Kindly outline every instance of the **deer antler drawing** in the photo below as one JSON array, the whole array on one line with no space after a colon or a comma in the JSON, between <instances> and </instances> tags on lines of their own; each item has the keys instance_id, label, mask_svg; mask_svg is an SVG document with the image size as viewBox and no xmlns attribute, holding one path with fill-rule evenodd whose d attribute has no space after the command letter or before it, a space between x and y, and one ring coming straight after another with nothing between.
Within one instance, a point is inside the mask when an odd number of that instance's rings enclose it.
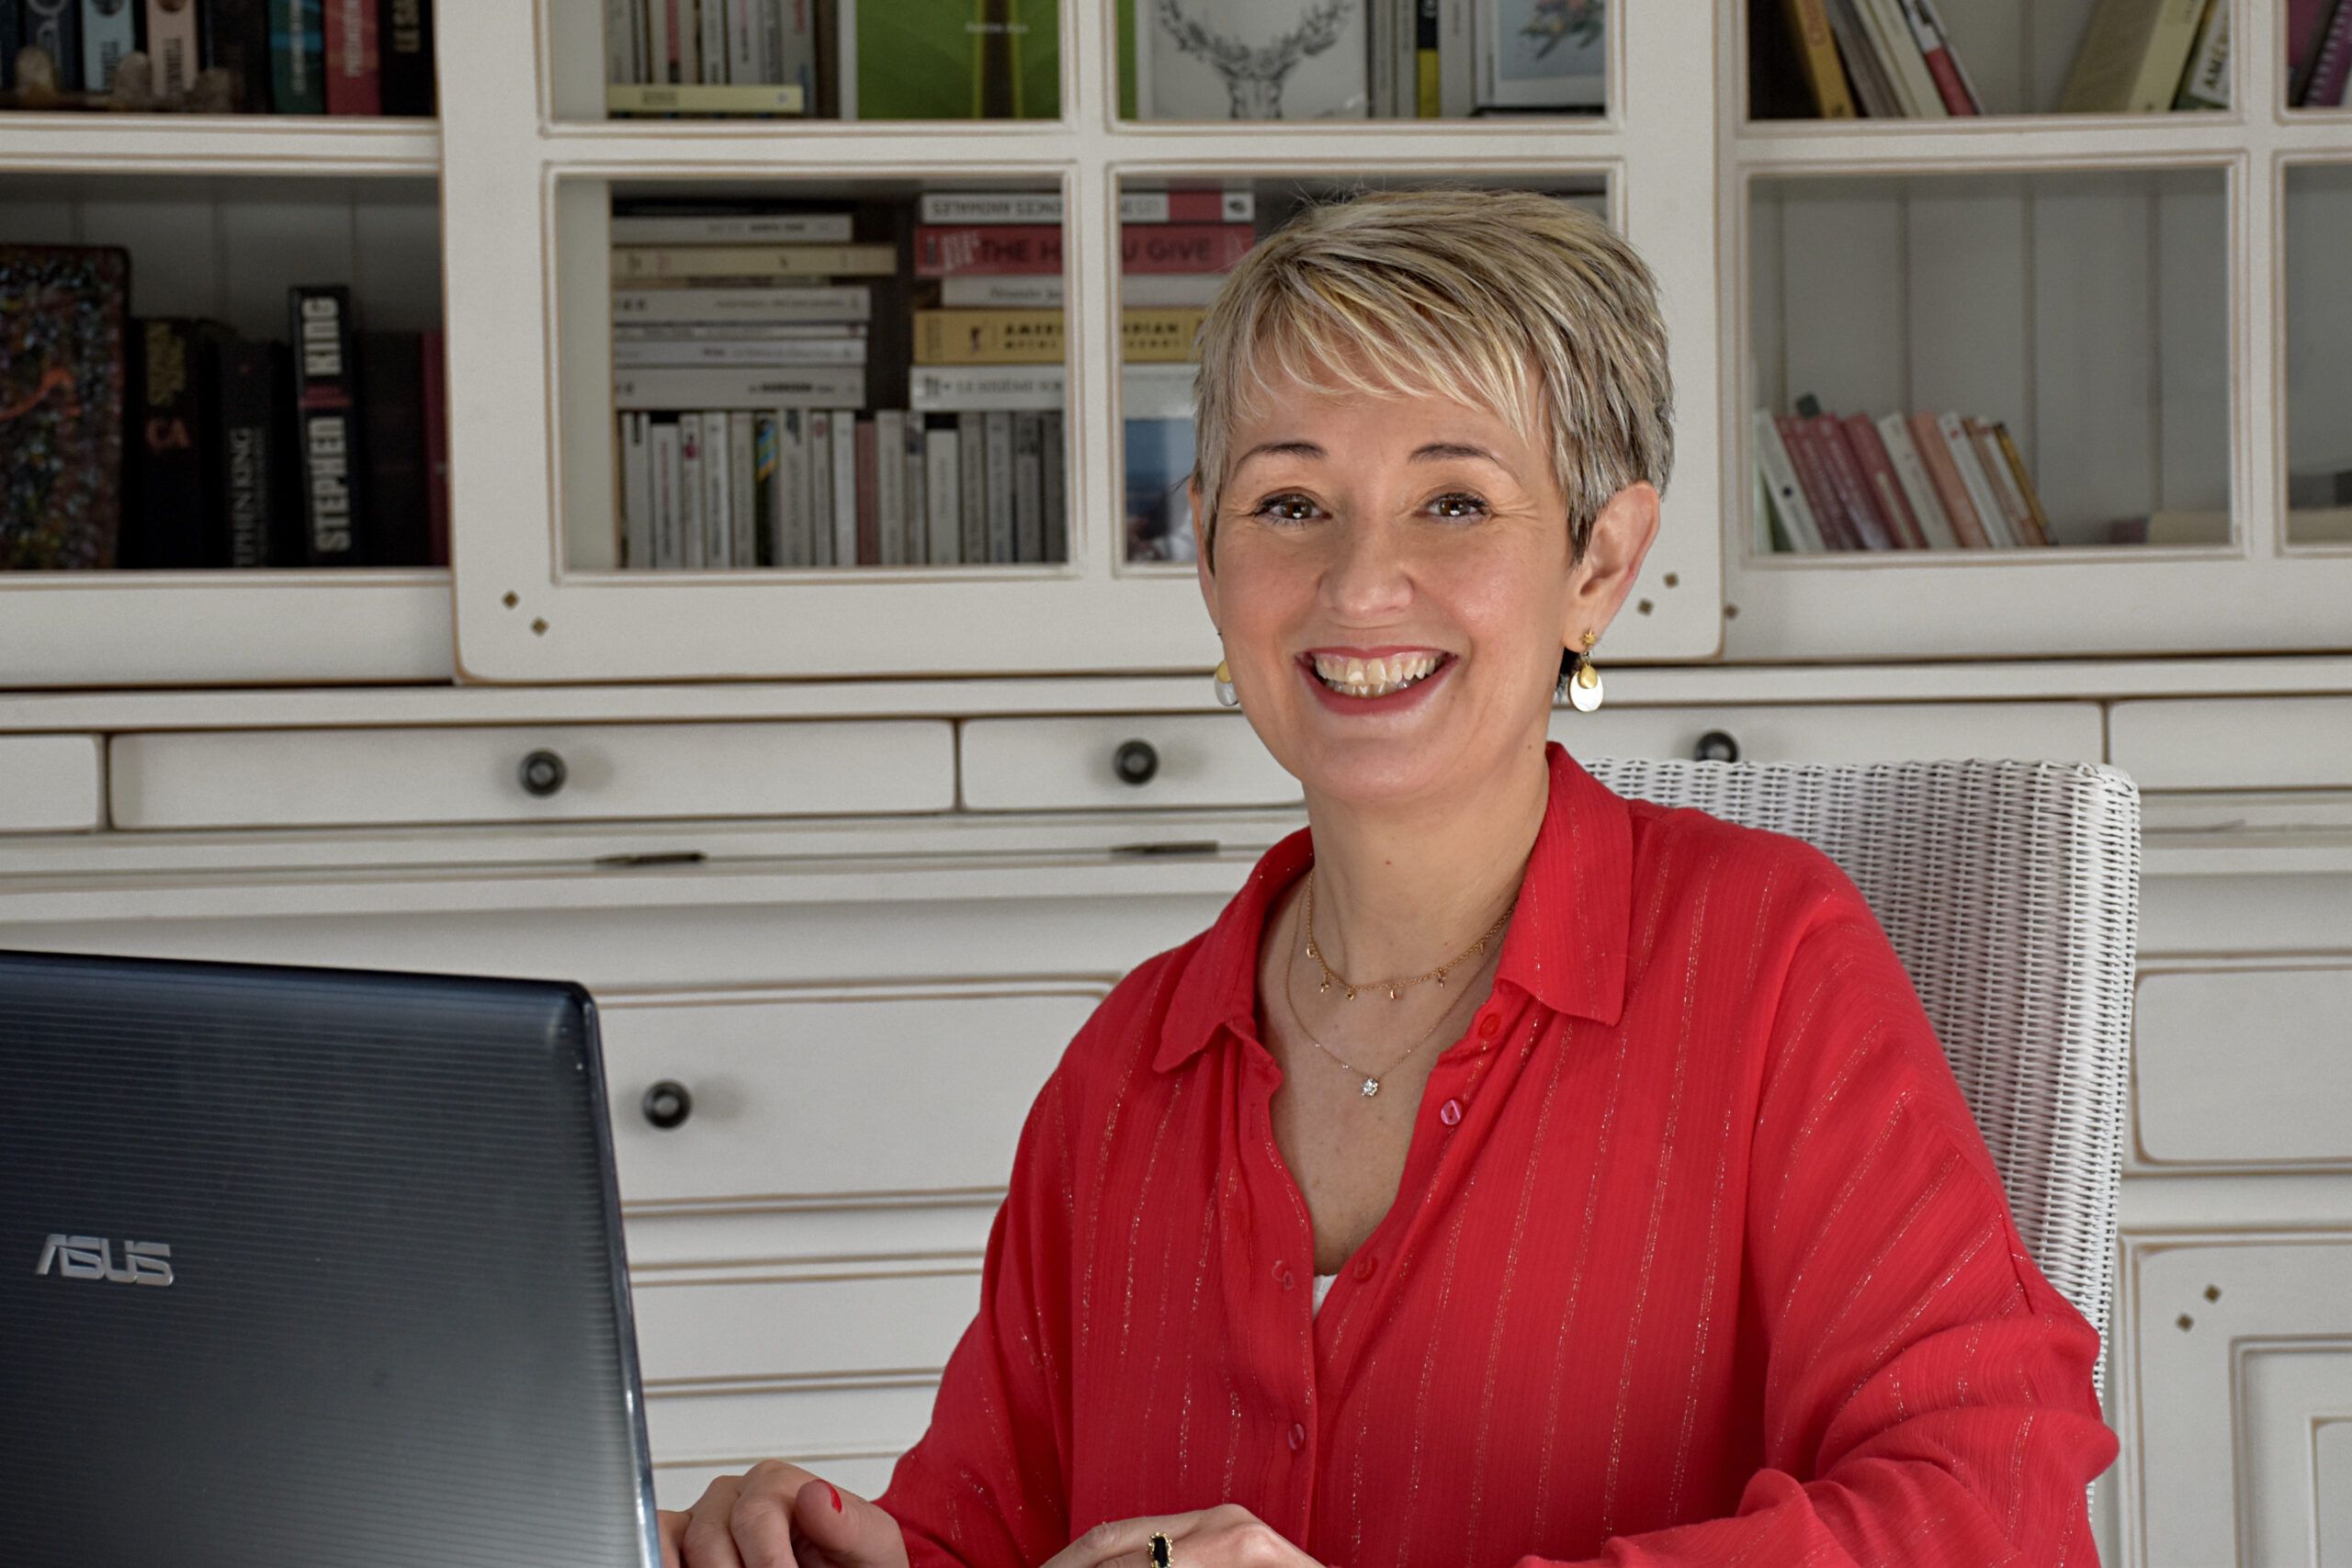
<instances>
[{"instance_id":1,"label":"deer antler drawing","mask_svg":"<svg viewBox=\"0 0 2352 1568\"><path fill-rule=\"evenodd\" d=\"M1197 56L1219 73L1229 91L1231 119L1280 118L1283 80L1301 60L1320 53L1337 42L1349 14L1359 0L1326 0L1307 10L1295 28L1258 47L1213 33L1203 23L1184 14L1182 0L1157 0L1156 20L1181 51Z\"/></svg>"}]
</instances>

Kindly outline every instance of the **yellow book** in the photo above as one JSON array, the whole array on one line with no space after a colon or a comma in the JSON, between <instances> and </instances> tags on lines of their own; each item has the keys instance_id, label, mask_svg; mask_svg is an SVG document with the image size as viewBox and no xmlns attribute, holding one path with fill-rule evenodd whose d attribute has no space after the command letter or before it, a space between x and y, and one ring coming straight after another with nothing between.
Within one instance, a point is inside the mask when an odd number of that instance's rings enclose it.
<instances>
[{"instance_id":1,"label":"yellow book","mask_svg":"<svg viewBox=\"0 0 2352 1568\"><path fill-rule=\"evenodd\" d=\"M921 365L1061 365L1065 357L1062 311L1052 309L928 309L913 311L914 362ZM1128 363L1186 363L1193 357L1193 340L1205 311L1199 308L1130 307L1123 312L1124 355Z\"/></svg>"},{"instance_id":2,"label":"yellow book","mask_svg":"<svg viewBox=\"0 0 2352 1568\"><path fill-rule=\"evenodd\" d=\"M1782 0L1783 7L1818 115L1824 118L1856 118L1856 107L1846 84L1840 56L1828 22L1823 0Z\"/></svg>"}]
</instances>

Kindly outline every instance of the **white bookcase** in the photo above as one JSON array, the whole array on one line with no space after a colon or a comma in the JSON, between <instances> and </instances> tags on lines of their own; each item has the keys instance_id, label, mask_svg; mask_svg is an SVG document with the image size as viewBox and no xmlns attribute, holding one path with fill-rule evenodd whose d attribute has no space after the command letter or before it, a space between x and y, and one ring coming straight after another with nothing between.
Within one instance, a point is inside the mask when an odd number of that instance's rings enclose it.
<instances>
[{"instance_id":1,"label":"white bookcase","mask_svg":"<svg viewBox=\"0 0 2352 1568\"><path fill-rule=\"evenodd\" d=\"M2107 1389L2124 1458L2098 1486L2101 1559L2151 1568L2343 1530L2352 1229L2343 1018L2352 1011L2352 545L2328 513L2288 506L2290 472L2352 468L2352 113L2281 107L2286 0L2234 0L2230 112L2093 117L2048 113L2094 0L1941 0L1990 116L1975 120L1751 120L1745 0L1612 6L1611 110L1599 118L1186 124L1117 118L1113 17L1101 0L1064 0L1061 118L999 123L606 122L599 0L441 0L439 122L0 115L0 239L121 243L134 253L133 313L187 310L269 331L291 280L353 282L363 322L447 327L453 562L448 570L0 573L0 944L574 976L605 1006L658 1471L670 1506L720 1471L786 1454L870 1494L928 1414L931 1383L965 1317L1022 1094L964 1101L1039 1073L1066 1030L1127 966L1204 926L1261 848L1300 820L1294 785L1207 687L1216 648L1190 565L1124 560L1114 207L1122 185L1250 181L1261 197L1419 178L1529 185L1596 197L1658 272L1672 331L1678 463L1644 579L1599 648L1611 705L1554 727L1580 755L1724 753L1756 761L2027 755L2112 762L2141 781L2146 818L2140 1032ZM1066 214L1069 559L1047 565L648 573L616 570L606 240L615 189L856 196L1011 187L1059 190ZM1802 556L1772 552L1752 479L1751 413L1810 391L1837 410L1949 405L2007 421L2065 532L2150 508L2213 514L2193 543ZM948 1130L865 1171L764 1168L741 1129L870 1113L805 1086L854 1082L864 1052L897 1053L910 1121ZM721 1116L657 1134L628 1098L663 1077L711 1082ZM952 1063L909 1054L941 1005L979 1021ZM560 789L524 785L517 764L552 750L569 764Z\"/></svg>"}]
</instances>

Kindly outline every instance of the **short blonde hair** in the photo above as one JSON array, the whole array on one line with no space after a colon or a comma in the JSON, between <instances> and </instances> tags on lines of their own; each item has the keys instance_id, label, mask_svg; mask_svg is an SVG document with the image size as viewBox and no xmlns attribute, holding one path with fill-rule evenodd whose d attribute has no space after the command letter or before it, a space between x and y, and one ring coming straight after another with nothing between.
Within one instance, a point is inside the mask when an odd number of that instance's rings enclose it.
<instances>
[{"instance_id":1,"label":"short blonde hair","mask_svg":"<svg viewBox=\"0 0 2352 1568\"><path fill-rule=\"evenodd\" d=\"M1526 190L1430 187L1380 190L1306 208L1249 253L1222 287L1199 330L1200 368L1195 385L1196 466L1209 564L1214 568L1215 523L1235 425L1244 403L1268 388L1272 366L1312 389L1450 397L1482 406L1523 431L1542 430L1566 506L1571 561L1582 559L1595 514L1615 491L1645 479L1663 492L1672 462L1672 397L1664 328L1653 274L1634 249L1595 215L1557 197Z\"/></svg>"}]
</instances>

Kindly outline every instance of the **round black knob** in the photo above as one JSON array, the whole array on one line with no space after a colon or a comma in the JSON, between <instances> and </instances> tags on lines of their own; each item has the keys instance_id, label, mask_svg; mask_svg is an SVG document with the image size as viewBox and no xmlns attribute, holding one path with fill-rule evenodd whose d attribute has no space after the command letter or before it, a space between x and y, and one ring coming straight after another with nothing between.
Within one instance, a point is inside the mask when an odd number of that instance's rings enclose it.
<instances>
[{"instance_id":1,"label":"round black knob","mask_svg":"<svg viewBox=\"0 0 2352 1568\"><path fill-rule=\"evenodd\" d=\"M1114 758L1114 768L1118 777L1127 784L1139 786L1148 783L1157 773L1159 764L1159 753L1148 740L1128 739L1118 746Z\"/></svg>"},{"instance_id":2,"label":"round black knob","mask_svg":"<svg viewBox=\"0 0 2352 1568\"><path fill-rule=\"evenodd\" d=\"M1694 750L1695 760L1732 762L1739 761L1739 747L1735 738L1727 732L1716 729L1705 732L1699 738Z\"/></svg>"},{"instance_id":3,"label":"round black knob","mask_svg":"<svg viewBox=\"0 0 2352 1568\"><path fill-rule=\"evenodd\" d=\"M537 750L525 756L519 767L519 777L522 787L530 795L542 798L553 795L560 790L567 777L566 764L559 754L549 750Z\"/></svg>"},{"instance_id":4,"label":"round black knob","mask_svg":"<svg viewBox=\"0 0 2352 1568\"><path fill-rule=\"evenodd\" d=\"M661 1080L648 1089L640 1104L645 1119L655 1127L665 1130L675 1128L684 1122L692 1110L692 1098L685 1086L673 1080Z\"/></svg>"}]
</instances>

